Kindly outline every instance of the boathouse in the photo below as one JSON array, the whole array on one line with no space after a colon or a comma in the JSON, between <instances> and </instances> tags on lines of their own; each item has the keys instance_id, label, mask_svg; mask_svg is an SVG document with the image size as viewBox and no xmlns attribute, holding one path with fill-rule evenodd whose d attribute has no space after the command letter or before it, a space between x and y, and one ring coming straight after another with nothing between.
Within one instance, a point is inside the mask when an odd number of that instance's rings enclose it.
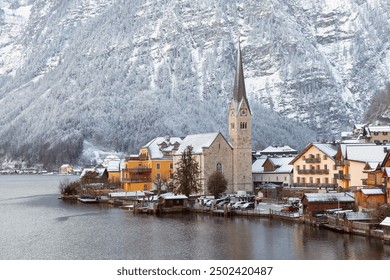
<instances>
[{"instance_id":1,"label":"boathouse","mask_svg":"<svg viewBox=\"0 0 390 280\"><path fill-rule=\"evenodd\" d=\"M323 214L327 210L331 209L335 209L352 210L355 204L355 200L352 193L342 192L344 193L305 193L302 198L303 210L304 215L312 216L318 214Z\"/></svg>"}]
</instances>

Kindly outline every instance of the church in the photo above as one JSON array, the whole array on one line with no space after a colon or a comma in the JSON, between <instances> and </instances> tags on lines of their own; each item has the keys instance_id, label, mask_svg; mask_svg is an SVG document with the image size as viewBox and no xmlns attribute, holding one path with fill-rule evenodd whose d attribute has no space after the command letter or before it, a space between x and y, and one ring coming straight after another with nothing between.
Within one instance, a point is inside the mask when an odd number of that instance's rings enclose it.
<instances>
[{"instance_id":1,"label":"church","mask_svg":"<svg viewBox=\"0 0 390 280\"><path fill-rule=\"evenodd\" d=\"M184 150L191 145L193 148L193 154L199 165L201 172L201 176L202 190L200 194L205 195L209 193L207 189L207 181L211 174L217 171L222 173L228 182L227 193L234 193L240 191L245 191L249 192L253 191L252 170L252 154L251 131L251 112L248 100L246 94L240 45L238 46L236 62L236 69L232 99L230 103L228 117L228 125L229 137L227 140L220 132L201 134L189 135L184 138L179 147L173 156L173 165L176 166Z\"/></svg>"}]
</instances>

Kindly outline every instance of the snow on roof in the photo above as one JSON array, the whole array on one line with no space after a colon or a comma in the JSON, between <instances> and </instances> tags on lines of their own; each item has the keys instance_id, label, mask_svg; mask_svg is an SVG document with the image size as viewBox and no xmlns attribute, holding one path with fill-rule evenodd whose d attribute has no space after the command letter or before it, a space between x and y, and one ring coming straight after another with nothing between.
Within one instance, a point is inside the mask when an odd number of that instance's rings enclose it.
<instances>
[{"instance_id":1,"label":"snow on roof","mask_svg":"<svg viewBox=\"0 0 390 280\"><path fill-rule=\"evenodd\" d=\"M81 176L80 174L80 178L84 177L87 172L95 172L95 168L84 168L82 171Z\"/></svg>"},{"instance_id":2,"label":"snow on roof","mask_svg":"<svg viewBox=\"0 0 390 280\"><path fill-rule=\"evenodd\" d=\"M269 157L267 158L260 158L255 161L252 166L252 172L255 173L260 173L264 172L264 168L263 166L265 162L267 159L269 160L277 167L272 173L291 173L293 169L293 165L288 164L295 158L293 157ZM267 173L271 173L272 172L268 171Z\"/></svg>"},{"instance_id":3,"label":"snow on roof","mask_svg":"<svg viewBox=\"0 0 390 280\"><path fill-rule=\"evenodd\" d=\"M167 200L176 199L188 199L188 197L184 195L178 194L176 195L172 193L165 193L167 194L163 194L160 196Z\"/></svg>"},{"instance_id":4,"label":"snow on roof","mask_svg":"<svg viewBox=\"0 0 390 280\"><path fill-rule=\"evenodd\" d=\"M69 164L63 164L63 166L62 164L60 168L67 168L72 166Z\"/></svg>"},{"instance_id":5,"label":"snow on roof","mask_svg":"<svg viewBox=\"0 0 390 280\"><path fill-rule=\"evenodd\" d=\"M193 153L196 154L200 154L203 152L203 148L207 148L211 146L211 145L219 134L221 134L219 132L216 132L212 133L200 134L190 135L186 136L182 142L179 148L176 152L175 154L178 155L182 154L185 149L189 146L193 146Z\"/></svg>"},{"instance_id":6,"label":"snow on roof","mask_svg":"<svg viewBox=\"0 0 390 280\"><path fill-rule=\"evenodd\" d=\"M115 192L109 193L109 196L112 197L117 197L115 198L122 197L134 197L132 198L144 197L145 195L145 193L141 191L138 191L134 192Z\"/></svg>"},{"instance_id":7,"label":"snow on roof","mask_svg":"<svg viewBox=\"0 0 390 280\"><path fill-rule=\"evenodd\" d=\"M352 220L365 220L376 219L375 214L368 212L346 212L345 215L346 219L351 221Z\"/></svg>"},{"instance_id":8,"label":"snow on roof","mask_svg":"<svg viewBox=\"0 0 390 280\"><path fill-rule=\"evenodd\" d=\"M380 225L385 226L389 226L390 228L390 217L386 217L380 224Z\"/></svg>"},{"instance_id":9,"label":"snow on roof","mask_svg":"<svg viewBox=\"0 0 390 280\"><path fill-rule=\"evenodd\" d=\"M325 202L323 203L330 202L338 202L336 201L343 202L353 202L355 201L354 197L352 193L347 193L341 192L343 193L305 193L304 196L306 196L307 200L309 203L314 202Z\"/></svg>"},{"instance_id":10,"label":"snow on roof","mask_svg":"<svg viewBox=\"0 0 390 280\"><path fill-rule=\"evenodd\" d=\"M317 147L318 149L324 153L329 157L334 157L337 152L337 147L335 145L328 143L313 143L313 146Z\"/></svg>"},{"instance_id":11,"label":"snow on roof","mask_svg":"<svg viewBox=\"0 0 390 280\"><path fill-rule=\"evenodd\" d=\"M372 132L390 132L390 126L368 126L369 131Z\"/></svg>"},{"instance_id":12,"label":"snow on roof","mask_svg":"<svg viewBox=\"0 0 390 280\"><path fill-rule=\"evenodd\" d=\"M297 150L291 148L291 147L284 145L286 146L270 146L259 152L262 154L268 154L283 153L287 153L285 154L297 152Z\"/></svg>"},{"instance_id":13,"label":"snow on roof","mask_svg":"<svg viewBox=\"0 0 390 280\"><path fill-rule=\"evenodd\" d=\"M255 173L260 173L264 171L263 163L264 165L264 162L268 159L266 158L260 158L256 160L252 165L252 172Z\"/></svg>"},{"instance_id":14,"label":"snow on roof","mask_svg":"<svg viewBox=\"0 0 390 280\"><path fill-rule=\"evenodd\" d=\"M382 145L355 145L351 144L353 145L346 145L346 159L348 160L364 162L369 162L373 163L374 162L378 163L383 161L383 160L386 155L387 151L385 153L385 150L386 146Z\"/></svg>"},{"instance_id":15,"label":"snow on roof","mask_svg":"<svg viewBox=\"0 0 390 280\"><path fill-rule=\"evenodd\" d=\"M175 143L179 144L183 141L182 138L178 137L170 137L167 136L163 137L159 137L155 138L148 143L144 146L141 148L147 148L149 152L150 157L153 159L159 159L164 158L164 151L167 152L172 151L174 148Z\"/></svg>"},{"instance_id":16,"label":"snow on roof","mask_svg":"<svg viewBox=\"0 0 390 280\"><path fill-rule=\"evenodd\" d=\"M117 159L113 159L108 162L107 171L110 172L117 172L121 170L120 165L121 167L121 160Z\"/></svg>"},{"instance_id":17,"label":"snow on roof","mask_svg":"<svg viewBox=\"0 0 390 280\"><path fill-rule=\"evenodd\" d=\"M384 193L382 189L360 189L361 192L366 195L383 195Z\"/></svg>"}]
</instances>

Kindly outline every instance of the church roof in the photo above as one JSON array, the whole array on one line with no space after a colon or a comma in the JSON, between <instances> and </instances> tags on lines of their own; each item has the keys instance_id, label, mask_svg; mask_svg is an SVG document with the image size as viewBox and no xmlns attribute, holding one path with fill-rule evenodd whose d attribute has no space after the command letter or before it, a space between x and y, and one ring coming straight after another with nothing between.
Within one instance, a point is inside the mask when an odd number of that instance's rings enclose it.
<instances>
[{"instance_id":1,"label":"church roof","mask_svg":"<svg viewBox=\"0 0 390 280\"><path fill-rule=\"evenodd\" d=\"M199 134L189 135L184 138L179 148L176 152L175 154L178 155L182 154L185 149L189 146L193 146L193 154L200 154L203 152L203 148L209 148L215 140L220 133L218 132L212 132L214 133Z\"/></svg>"},{"instance_id":2,"label":"church roof","mask_svg":"<svg viewBox=\"0 0 390 280\"><path fill-rule=\"evenodd\" d=\"M250 111L249 102L248 102L246 94L244 77L242 61L240 44L238 44L237 55L237 61L235 78L234 83L233 95L233 99L234 105L236 112L238 111L243 101L244 102L245 101L248 107L250 113Z\"/></svg>"}]
</instances>

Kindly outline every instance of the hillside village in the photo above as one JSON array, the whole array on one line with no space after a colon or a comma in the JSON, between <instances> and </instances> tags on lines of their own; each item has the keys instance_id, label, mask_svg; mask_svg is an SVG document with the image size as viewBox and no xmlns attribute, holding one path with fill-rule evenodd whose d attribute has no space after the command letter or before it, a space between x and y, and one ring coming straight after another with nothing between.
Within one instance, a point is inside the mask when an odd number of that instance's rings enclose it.
<instances>
[{"instance_id":1,"label":"hillside village","mask_svg":"<svg viewBox=\"0 0 390 280\"><path fill-rule=\"evenodd\" d=\"M364 124L356 124L351 132L343 132L339 141L320 143L310 143L300 152L288 146L271 145L260 151L252 151L251 120L252 114L246 94L240 47L238 45L236 72L232 99L229 106L228 126L229 132L228 138L220 132L196 134L183 137L161 135L153 139L139 149L139 153L121 158L113 156L107 158L102 165L79 169L65 163L59 169L59 174L80 174L81 179L88 184L101 184L109 186L111 191L131 196L134 192L138 193L156 191L160 193L172 191L171 184L178 164L184 151L191 145L193 151L193 155L199 166L201 187L200 192L192 194L198 197L208 197L211 192L207 187L209 178L215 171L223 174L227 181L226 194L252 194L260 201L280 201L287 202L291 198L298 199L302 205L302 214L305 220L315 223L321 223L322 216L330 211L341 213L346 222L341 225L337 215L333 223L327 222L336 229L351 228L348 223L352 221L366 223L357 225L362 232L368 232L381 223L386 230L390 227L388 205L390 205L390 125L383 126ZM384 240L390 240L389 232L385 231ZM11 171L3 170L3 174ZM34 169L33 173L40 172Z\"/></svg>"}]
</instances>

